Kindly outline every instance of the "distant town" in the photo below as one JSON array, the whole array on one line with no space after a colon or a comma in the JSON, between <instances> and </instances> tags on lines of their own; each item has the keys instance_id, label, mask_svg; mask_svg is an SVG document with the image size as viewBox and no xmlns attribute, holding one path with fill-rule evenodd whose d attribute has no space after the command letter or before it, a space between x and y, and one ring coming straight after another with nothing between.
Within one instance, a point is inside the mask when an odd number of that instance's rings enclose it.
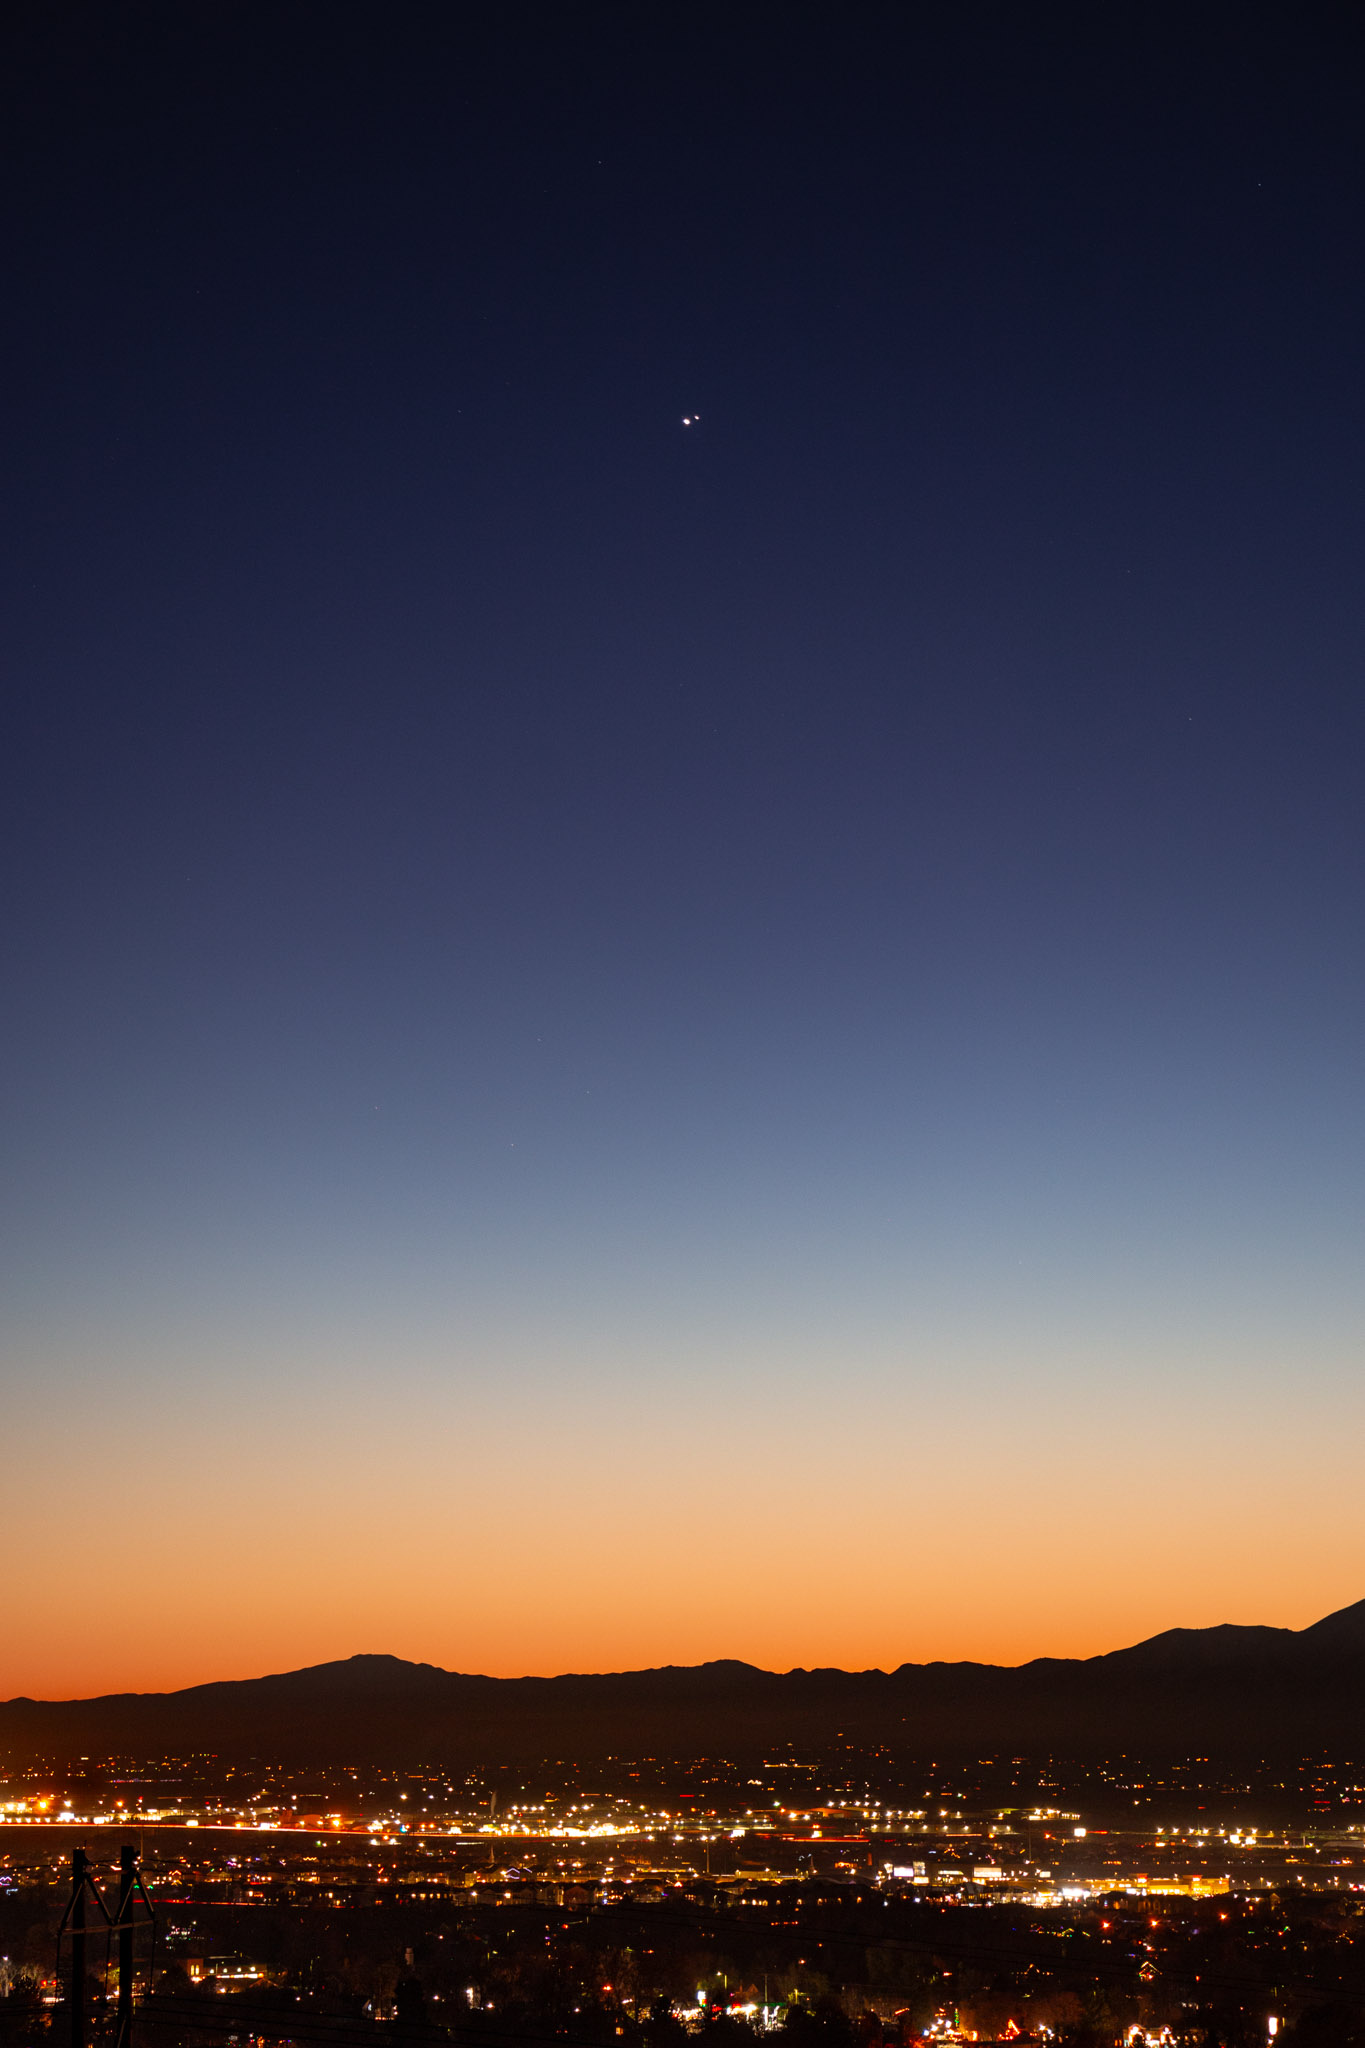
<instances>
[{"instance_id":1,"label":"distant town","mask_svg":"<svg viewBox=\"0 0 1365 2048\"><path fill-rule=\"evenodd\" d=\"M719 2024L758 2033L808 2024L847 2041L1121 2038L1130 2044L1204 2041L1214 2007L1243 2031L1216 2038L1288 2041L1310 2011L1365 2009L1365 1978L1353 1950L1365 1923L1365 1772L1323 1756L1231 1776L1198 1758L1071 1765L1060 1759L990 1758L951 1768L847 1746L831 1754L776 1754L758 1767L721 1758L621 1758L587 1767L546 1758L538 1771L306 1770L196 1756L89 1757L13 1770L0 1787L0 2010L15 2043L46 2039L69 1996L58 1931L77 1844L98 1876L132 1843L158 1914L157 1952L138 1961L140 2013L158 2041L295 2038L303 2022L363 2030L416 2023L434 2034L491 2033L654 2042ZM95 2025L109 1993L96 1972L89 1989ZM544 2018L567 2002L568 2028Z\"/></svg>"}]
</instances>

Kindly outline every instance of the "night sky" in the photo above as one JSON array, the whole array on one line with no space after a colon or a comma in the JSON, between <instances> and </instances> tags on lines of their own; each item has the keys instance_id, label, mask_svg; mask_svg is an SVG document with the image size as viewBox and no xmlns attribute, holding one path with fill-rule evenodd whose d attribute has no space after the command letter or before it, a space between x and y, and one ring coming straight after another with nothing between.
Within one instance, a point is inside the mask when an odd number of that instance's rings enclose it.
<instances>
[{"instance_id":1,"label":"night sky","mask_svg":"<svg viewBox=\"0 0 1365 2048\"><path fill-rule=\"evenodd\" d=\"M0 1695L174 1685L377 1650L506 1674L744 1657L772 1666L1092 1653L1177 1623L1306 1622L1365 1593L1362 1203L1365 842L1365 95L1359 15L1337 7L36 6L6 30L3 614L0 1175L5 1592Z\"/></svg>"}]
</instances>

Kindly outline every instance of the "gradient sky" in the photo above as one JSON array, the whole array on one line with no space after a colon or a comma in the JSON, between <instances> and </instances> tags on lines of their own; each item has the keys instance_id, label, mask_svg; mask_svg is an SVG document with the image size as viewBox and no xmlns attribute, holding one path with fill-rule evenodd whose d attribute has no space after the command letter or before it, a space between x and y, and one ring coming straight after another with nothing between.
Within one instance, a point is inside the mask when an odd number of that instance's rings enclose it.
<instances>
[{"instance_id":1,"label":"gradient sky","mask_svg":"<svg viewBox=\"0 0 1365 2048\"><path fill-rule=\"evenodd\" d=\"M7 30L4 685L0 714L4 1057L0 1064L0 1413L6 1569L0 1695L164 1686L377 1650L506 1674L742 1656L772 1666L1092 1653L1177 1623L1306 1622L1365 1593L1363 1287L1365 128L1358 21L1332 8L966 5L35 9Z\"/></svg>"}]
</instances>

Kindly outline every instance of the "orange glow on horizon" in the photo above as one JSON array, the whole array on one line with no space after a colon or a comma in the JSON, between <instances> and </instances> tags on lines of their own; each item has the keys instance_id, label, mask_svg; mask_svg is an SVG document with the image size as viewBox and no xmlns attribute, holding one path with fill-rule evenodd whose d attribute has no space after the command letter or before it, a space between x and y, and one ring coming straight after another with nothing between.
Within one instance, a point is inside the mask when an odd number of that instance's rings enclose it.
<instances>
[{"instance_id":1,"label":"orange glow on horizon","mask_svg":"<svg viewBox=\"0 0 1365 2048\"><path fill-rule=\"evenodd\" d=\"M594 1561L592 1585L573 1587L562 1557L504 1559L501 1575L485 1553L482 1584L441 1586L438 1580L359 1584L363 1560L347 1558L333 1588L269 1571L269 1555L233 1559L241 1576L173 1561L149 1607L128 1626L97 1612L74 1631L45 1603L21 1596L14 1604L0 1661L0 1697L77 1698L118 1691L161 1691L226 1679L246 1679L366 1653L388 1654L457 1671L503 1677L636 1669L733 1657L772 1670L833 1665L859 1670L938 1660L1016 1664L1037 1656L1085 1657L1116 1649L1172 1626L1205 1626L1228 1620L1302 1627L1352 1598L1357 1588L1344 1584L1305 1599L1286 1571L1253 1609L1230 1575L1210 1577L1193 1598L1169 1559L1167 1574L1106 1572L1102 1589L1080 1573L1036 1587L1027 1606L1018 1569L989 1581L982 1555L962 1559L954 1581L918 1588L917 1613L907 1612L913 1592L890 1570L842 1602L836 1573L811 1576L784 1589L766 1572L757 1587L723 1580L726 1546L712 1543L671 1576L657 1554ZM878 1595L904 1616L898 1624L877 1613Z\"/></svg>"},{"instance_id":2,"label":"orange glow on horizon","mask_svg":"<svg viewBox=\"0 0 1365 2048\"><path fill-rule=\"evenodd\" d=\"M517 1386L503 1367L497 1401L431 1375L405 1405L388 1403L382 1383L249 1385L226 1373L128 1427L123 1411L92 1402L64 1443L59 1473L42 1453L6 1463L8 1525L22 1532L22 1561L12 1558L0 1655L0 1697L64 1698L246 1678L374 1651L495 1676L634 1669L736 1657L772 1671L823 1665L862 1669L941 1659L1001 1663L1102 1654L1172 1627L1237 1622L1302 1627L1365 1594L1365 1544L1354 1503L1355 1429L1332 1426L1291 1377L1263 1378L1256 1402L1193 1397L1183 1378L1133 1412L1122 1375L1057 1392L1023 1368L989 1400L962 1370L928 1389L869 1380L841 1405L828 1399L832 1367L797 1378L773 1369L669 1387L618 1379L586 1400L572 1372ZM121 1603L104 1598L117 1568Z\"/></svg>"}]
</instances>

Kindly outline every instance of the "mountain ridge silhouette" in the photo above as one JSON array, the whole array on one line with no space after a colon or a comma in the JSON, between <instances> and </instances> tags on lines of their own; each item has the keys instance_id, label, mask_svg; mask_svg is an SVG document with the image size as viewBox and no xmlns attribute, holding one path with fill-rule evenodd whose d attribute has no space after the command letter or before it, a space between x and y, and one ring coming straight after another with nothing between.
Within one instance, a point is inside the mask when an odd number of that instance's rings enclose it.
<instances>
[{"instance_id":1,"label":"mountain ridge silhouette","mask_svg":"<svg viewBox=\"0 0 1365 2048\"><path fill-rule=\"evenodd\" d=\"M781 1744L814 1749L835 1740L893 1745L908 1756L983 1754L996 1748L1073 1755L1196 1749L1231 1757L1280 1755L1359 1742L1365 1731L1365 1603L1363 1599L1299 1631L1250 1624L1167 1630L1136 1644L1084 1659L1038 1658L1016 1666L941 1661L851 1672L832 1667L771 1672L734 1658L622 1672L495 1678L373 1652L250 1679L220 1680L165 1693L125 1693L56 1702L19 1697L0 1703L0 1753L12 1762L90 1755L213 1754L285 1761L431 1763L449 1767L628 1755L749 1754Z\"/></svg>"}]
</instances>

